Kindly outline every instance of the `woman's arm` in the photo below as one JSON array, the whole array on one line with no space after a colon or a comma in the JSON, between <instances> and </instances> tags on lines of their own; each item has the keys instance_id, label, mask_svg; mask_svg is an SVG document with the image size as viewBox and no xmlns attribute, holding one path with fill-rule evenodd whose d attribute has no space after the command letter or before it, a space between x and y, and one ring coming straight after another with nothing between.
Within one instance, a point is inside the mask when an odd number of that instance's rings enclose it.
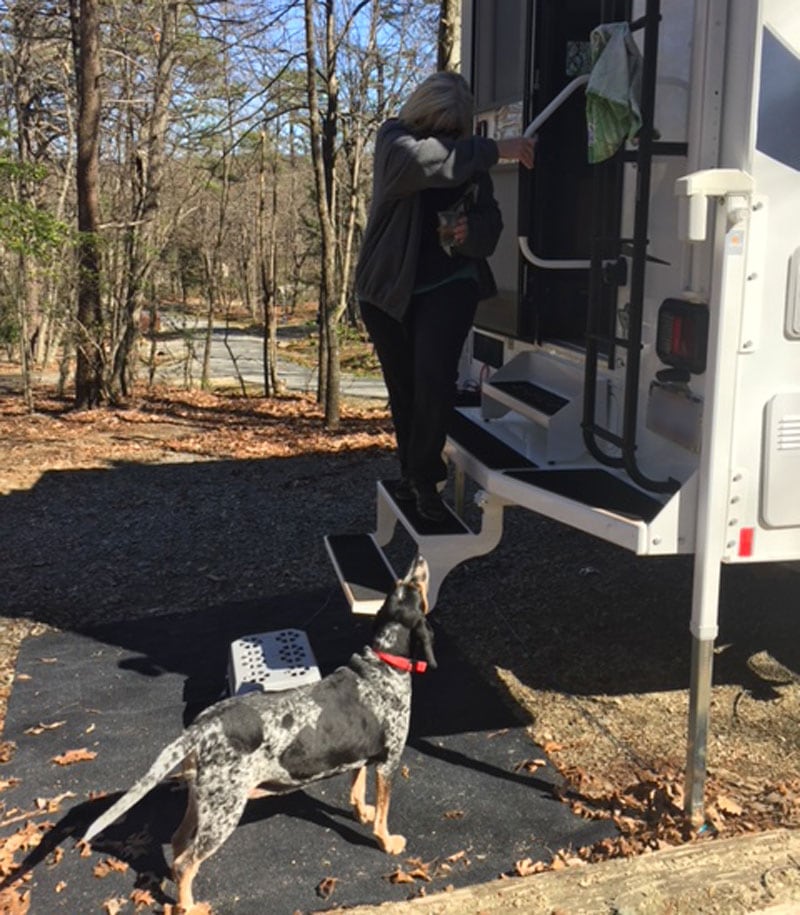
<instances>
[{"instance_id":1,"label":"woman's arm","mask_svg":"<svg viewBox=\"0 0 800 915\"><path fill-rule=\"evenodd\" d=\"M498 161L498 145L492 140L476 136L455 140L442 139L437 137L417 138L397 121L389 121L382 127L377 140L375 168L380 190L385 197L406 196L428 188L457 186L468 181L478 172L487 170Z\"/></svg>"}]
</instances>

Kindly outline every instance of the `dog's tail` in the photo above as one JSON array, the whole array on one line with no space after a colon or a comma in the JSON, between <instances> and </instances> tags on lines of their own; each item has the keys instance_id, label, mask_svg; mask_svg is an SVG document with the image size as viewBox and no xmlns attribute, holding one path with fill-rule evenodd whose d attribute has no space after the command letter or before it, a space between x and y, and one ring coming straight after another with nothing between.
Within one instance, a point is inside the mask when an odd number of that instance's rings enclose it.
<instances>
[{"instance_id":1,"label":"dog's tail","mask_svg":"<svg viewBox=\"0 0 800 915\"><path fill-rule=\"evenodd\" d=\"M162 750L148 771L121 797L106 811L91 824L83 837L84 841L89 842L132 807L154 787L187 756L191 749L191 739L189 734L184 733Z\"/></svg>"}]
</instances>

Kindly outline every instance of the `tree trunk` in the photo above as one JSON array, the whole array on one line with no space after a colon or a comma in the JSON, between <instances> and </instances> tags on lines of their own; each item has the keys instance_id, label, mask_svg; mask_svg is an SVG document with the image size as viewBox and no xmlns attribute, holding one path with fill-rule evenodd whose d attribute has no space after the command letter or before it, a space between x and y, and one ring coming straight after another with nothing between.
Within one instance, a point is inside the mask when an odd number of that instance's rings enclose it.
<instances>
[{"instance_id":1,"label":"tree trunk","mask_svg":"<svg viewBox=\"0 0 800 915\"><path fill-rule=\"evenodd\" d=\"M437 69L455 72L460 70L461 59L460 54L461 30L461 0L441 0L437 45Z\"/></svg>"},{"instance_id":2,"label":"tree trunk","mask_svg":"<svg viewBox=\"0 0 800 915\"><path fill-rule=\"evenodd\" d=\"M76 339L77 359L75 382L75 406L79 409L95 408L101 402L103 391L103 318L101 296L101 266L98 235L99 217L98 183L99 163L99 132L101 108L100 88L99 13L97 0L70 0L74 50L76 54L76 76L78 87L77 171L78 243L78 278Z\"/></svg>"},{"instance_id":3,"label":"tree trunk","mask_svg":"<svg viewBox=\"0 0 800 915\"><path fill-rule=\"evenodd\" d=\"M335 68L335 45L333 36L334 0L325 0L326 20L326 84L328 100L323 132L323 123L316 83L315 31L313 21L313 0L305 0L305 16L308 101L312 156L315 178L317 203L320 222L322 255L320 293L320 314L321 348L324 352L323 370L325 427L331 430L337 429L340 422L340 366L336 314L336 238L333 203L335 199L335 140L337 124L338 90Z\"/></svg>"},{"instance_id":4,"label":"tree trunk","mask_svg":"<svg viewBox=\"0 0 800 915\"><path fill-rule=\"evenodd\" d=\"M263 312L263 346L264 393L266 397L274 396L280 392L280 384L277 371L277 333L278 313L276 295L276 274L277 246L276 225L278 214L278 158L277 151L274 151L271 170L272 190L270 197L270 229L267 233L267 137L266 130L262 130L260 137L259 189L258 240L259 271Z\"/></svg>"},{"instance_id":5,"label":"tree trunk","mask_svg":"<svg viewBox=\"0 0 800 915\"><path fill-rule=\"evenodd\" d=\"M125 305L122 317L122 332L115 354L110 386L113 398L130 394L131 364L138 335L137 317L144 303L144 294L158 250L155 221L159 212L164 170L164 152L176 57L177 26L179 2L166 2L162 8L152 109L147 126L147 134L143 154L137 155L133 167L137 173L133 182L138 191L133 203L129 230Z\"/></svg>"}]
</instances>

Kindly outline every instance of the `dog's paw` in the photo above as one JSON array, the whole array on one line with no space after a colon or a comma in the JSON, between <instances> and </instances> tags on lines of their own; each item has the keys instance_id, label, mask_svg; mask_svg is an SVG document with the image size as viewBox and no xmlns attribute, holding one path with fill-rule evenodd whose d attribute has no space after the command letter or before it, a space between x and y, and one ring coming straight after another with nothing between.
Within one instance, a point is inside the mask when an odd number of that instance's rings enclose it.
<instances>
[{"instance_id":1,"label":"dog's paw","mask_svg":"<svg viewBox=\"0 0 800 915\"><path fill-rule=\"evenodd\" d=\"M362 824L374 823L376 813L375 806L367 804L355 806L354 811L356 819Z\"/></svg>"},{"instance_id":2,"label":"dog's paw","mask_svg":"<svg viewBox=\"0 0 800 915\"><path fill-rule=\"evenodd\" d=\"M388 835L385 839L379 840L383 849L387 854L398 855L402 853L406 847L406 840L404 836L397 834L395 835Z\"/></svg>"}]
</instances>

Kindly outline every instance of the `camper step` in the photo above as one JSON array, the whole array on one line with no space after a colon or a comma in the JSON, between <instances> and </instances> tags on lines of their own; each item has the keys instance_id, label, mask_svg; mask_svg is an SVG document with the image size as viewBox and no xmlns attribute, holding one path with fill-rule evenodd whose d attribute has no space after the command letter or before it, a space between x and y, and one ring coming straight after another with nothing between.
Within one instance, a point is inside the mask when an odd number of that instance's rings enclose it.
<instances>
[{"instance_id":1,"label":"camper step","mask_svg":"<svg viewBox=\"0 0 800 915\"><path fill-rule=\"evenodd\" d=\"M395 494L397 486L399 481L379 481L378 486L379 504L382 500L389 505L393 513L415 539L431 537L440 537L466 535L472 533L445 501L446 517L440 521L431 521L421 516L417 510L414 501L398 501Z\"/></svg>"},{"instance_id":2,"label":"camper step","mask_svg":"<svg viewBox=\"0 0 800 915\"><path fill-rule=\"evenodd\" d=\"M543 426L548 426L552 418L570 403L569 399L553 391L527 380L502 379L483 382L482 389L484 402L488 399L526 417Z\"/></svg>"},{"instance_id":3,"label":"camper step","mask_svg":"<svg viewBox=\"0 0 800 915\"><path fill-rule=\"evenodd\" d=\"M372 534L347 534L329 535L324 538L327 549L344 592L353 612L363 614L376 614L396 582L395 574Z\"/></svg>"},{"instance_id":4,"label":"camper step","mask_svg":"<svg viewBox=\"0 0 800 915\"><path fill-rule=\"evenodd\" d=\"M516 469L520 470L535 469L537 465L509 445L497 438L490 430L491 424L484 420L474 421L464 413L457 410L452 414L448 429L448 439L487 468L498 471Z\"/></svg>"},{"instance_id":5,"label":"camper step","mask_svg":"<svg viewBox=\"0 0 800 915\"><path fill-rule=\"evenodd\" d=\"M654 520L663 507L663 503L607 471L599 468L560 469L509 471L506 476L522 483L571 500L595 511L609 512L632 521L648 523Z\"/></svg>"}]
</instances>

